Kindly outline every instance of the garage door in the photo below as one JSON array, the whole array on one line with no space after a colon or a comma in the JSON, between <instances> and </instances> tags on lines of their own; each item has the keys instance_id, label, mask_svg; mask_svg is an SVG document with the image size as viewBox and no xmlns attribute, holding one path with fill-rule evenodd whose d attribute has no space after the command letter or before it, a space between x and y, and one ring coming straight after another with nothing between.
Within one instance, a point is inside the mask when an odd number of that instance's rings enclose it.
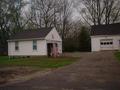
<instances>
[{"instance_id":1,"label":"garage door","mask_svg":"<svg viewBox=\"0 0 120 90\"><path fill-rule=\"evenodd\" d=\"M113 40L111 39L102 39L104 40L100 40L100 46L101 50L113 50Z\"/></svg>"}]
</instances>

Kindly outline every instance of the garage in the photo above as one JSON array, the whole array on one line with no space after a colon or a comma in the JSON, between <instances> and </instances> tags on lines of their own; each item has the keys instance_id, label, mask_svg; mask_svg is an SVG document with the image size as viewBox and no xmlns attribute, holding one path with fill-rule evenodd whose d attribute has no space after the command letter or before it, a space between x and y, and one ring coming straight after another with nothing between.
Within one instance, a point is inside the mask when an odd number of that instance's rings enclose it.
<instances>
[{"instance_id":1,"label":"garage","mask_svg":"<svg viewBox=\"0 0 120 90\"><path fill-rule=\"evenodd\" d=\"M101 40L100 41L100 46L101 50L113 50L113 40L111 39L103 39Z\"/></svg>"},{"instance_id":2,"label":"garage","mask_svg":"<svg viewBox=\"0 0 120 90\"><path fill-rule=\"evenodd\" d=\"M113 23L115 24L101 25L93 25L91 28L91 32L90 30L91 36L91 48L92 52L96 51L109 50L120 50L120 23Z\"/></svg>"}]
</instances>

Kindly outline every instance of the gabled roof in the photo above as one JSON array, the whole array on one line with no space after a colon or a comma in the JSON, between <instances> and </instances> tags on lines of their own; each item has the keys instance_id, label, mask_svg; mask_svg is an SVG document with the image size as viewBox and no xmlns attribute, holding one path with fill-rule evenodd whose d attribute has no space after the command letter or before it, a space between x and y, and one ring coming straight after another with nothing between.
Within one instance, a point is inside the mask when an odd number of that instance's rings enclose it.
<instances>
[{"instance_id":1,"label":"gabled roof","mask_svg":"<svg viewBox=\"0 0 120 90\"><path fill-rule=\"evenodd\" d=\"M91 27L91 34L92 36L97 35L120 35L120 23L114 23L116 24L103 25L95 25Z\"/></svg>"},{"instance_id":2,"label":"gabled roof","mask_svg":"<svg viewBox=\"0 0 120 90\"><path fill-rule=\"evenodd\" d=\"M48 28L44 28L36 29L26 30L19 32L18 32L14 35L10 37L10 40L12 40L16 39L14 40L19 39L28 39L39 38L44 39L52 29L52 27Z\"/></svg>"}]
</instances>

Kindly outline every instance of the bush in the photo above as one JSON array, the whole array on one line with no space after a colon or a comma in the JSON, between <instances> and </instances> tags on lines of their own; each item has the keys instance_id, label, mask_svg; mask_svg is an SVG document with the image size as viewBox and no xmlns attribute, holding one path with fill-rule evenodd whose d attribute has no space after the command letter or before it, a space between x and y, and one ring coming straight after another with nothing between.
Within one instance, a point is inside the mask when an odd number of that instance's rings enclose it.
<instances>
[{"instance_id":1,"label":"bush","mask_svg":"<svg viewBox=\"0 0 120 90\"><path fill-rule=\"evenodd\" d=\"M91 51L91 42L90 35L87 28L86 27L82 27L80 31L79 30L78 35L74 34L73 37L66 38L63 42L63 51L66 52L82 51Z\"/></svg>"},{"instance_id":2,"label":"bush","mask_svg":"<svg viewBox=\"0 0 120 90\"><path fill-rule=\"evenodd\" d=\"M77 40L73 38L67 38L63 43L63 51L68 52L80 51L79 50L79 44L78 40Z\"/></svg>"},{"instance_id":3,"label":"bush","mask_svg":"<svg viewBox=\"0 0 120 90\"><path fill-rule=\"evenodd\" d=\"M79 50L82 51L90 51L91 49L91 44L90 35L87 28L83 27L82 26L81 31L79 35Z\"/></svg>"}]
</instances>

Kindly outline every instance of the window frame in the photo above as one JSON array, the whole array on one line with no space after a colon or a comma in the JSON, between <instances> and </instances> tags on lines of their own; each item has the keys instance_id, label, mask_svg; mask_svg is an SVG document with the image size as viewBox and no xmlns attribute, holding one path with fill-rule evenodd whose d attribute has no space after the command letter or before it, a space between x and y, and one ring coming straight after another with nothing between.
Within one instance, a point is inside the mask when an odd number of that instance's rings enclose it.
<instances>
[{"instance_id":1,"label":"window frame","mask_svg":"<svg viewBox=\"0 0 120 90\"><path fill-rule=\"evenodd\" d=\"M17 41L15 41L15 51L19 51L19 42Z\"/></svg>"},{"instance_id":2,"label":"window frame","mask_svg":"<svg viewBox=\"0 0 120 90\"><path fill-rule=\"evenodd\" d=\"M101 39L100 41L100 45L113 45L113 39Z\"/></svg>"},{"instance_id":3,"label":"window frame","mask_svg":"<svg viewBox=\"0 0 120 90\"><path fill-rule=\"evenodd\" d=\"M33 40L33 44L32 47L33 51L37 51L37 40Z\"/></svg>"}]
</instances>

